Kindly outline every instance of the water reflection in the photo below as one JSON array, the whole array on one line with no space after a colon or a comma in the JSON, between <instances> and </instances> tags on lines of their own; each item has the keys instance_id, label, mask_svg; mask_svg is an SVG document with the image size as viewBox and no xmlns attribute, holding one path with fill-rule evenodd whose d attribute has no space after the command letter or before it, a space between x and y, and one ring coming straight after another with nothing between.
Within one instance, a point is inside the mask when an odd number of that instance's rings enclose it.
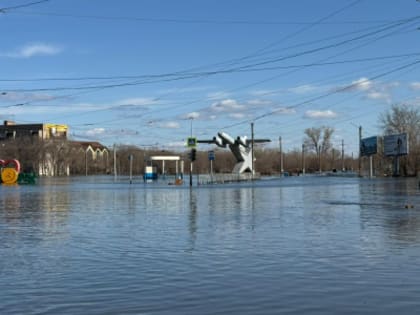
<instances>
[{"instance_id":1,"label":"water reflection","mask_svg":"<svg viewBox=\"0 0 420 315\"><path fill-rule=\"evenodd\" d=\"M249 183L193 187L133 184L79 179L60 180L35 186L0 187L0 258L0 314L119 314L267 314L290 313L301 314L370 313L406 313L420 307L418 299L418 262L420 258L419 231L419 194L410 183L386 180L349 180L307 177ZM408 201L416 206L409 209L403 207Z\"/></svg>"},{"instance_id":2,"label":"water reflection","mask_svg":"<svg viewBox=\"0 0 420 315\"><path fill-rule=\"evenodd\" d=\"M53 237L65 237L66 233L66 223L68 219L69 211L71 203L68 191L57 191L54 189L47 189L45 190L41 187L32 187L28 188L17 186L1 187L1 194L0 203L1 209L0 216L3 222L8 223L4 230L19 239L22 236L28 236L28 230L31 231L30 236L35 240L41 241Z\"/></svg>"},{"instance_id":3,"label":"water reflection","mask_svg":"<svg viewBox=\"0 0 420 315\"><path fill-rule=\"evenodd\" d=\"M189 207L188 224L188 228L190 235L190 246L188 250L192 252L195 248L195 246L197 235L197 192L194 190L190 188L189 191Z\"/></svg>"},{"instance_id":4,"label":"water reflection","mask_svg":"<svg viewBox=\"0 0 420 315\"><path fill-rule=\"evenodd\" d=\"M364 229L375 229L377 232L382 231L383 236L387 239L405 243L417 243L420 239L420 213L418 208L420 204L420 194L418 190L418 182L414 179L391 179L368 181L360 185L360 192L361 224Z\"/></svg>"}]
</instances>

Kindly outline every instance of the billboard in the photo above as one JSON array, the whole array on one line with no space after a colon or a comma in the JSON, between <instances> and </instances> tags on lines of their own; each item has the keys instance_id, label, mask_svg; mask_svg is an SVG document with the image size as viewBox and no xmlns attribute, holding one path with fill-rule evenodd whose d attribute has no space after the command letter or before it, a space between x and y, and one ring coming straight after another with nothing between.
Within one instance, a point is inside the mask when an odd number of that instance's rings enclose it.
<instances>
[{"instance_id":1,"label":"billboard","mask_svg":"<svg viewBox=\"0 0 420 315\"><path fill-rule=\"evenodd\" d=\"M367 156L372 155L377 153L377 146L378 142L377 140L377 136L372 136L374 137L365 138L361 139L360 148L360 155L363 156Z\"/></svg>"},{"instance_id":2,"label":"billboard","mask_svg":"<svg viewBox=\"0 0 420 315\"><path fill-rule=\"evenodd\" d=\"M406 133L391 135L384 136L384 155L387 156L392 156L407 155L408 153L408 137Z\"/></svg>"}]
</instances>

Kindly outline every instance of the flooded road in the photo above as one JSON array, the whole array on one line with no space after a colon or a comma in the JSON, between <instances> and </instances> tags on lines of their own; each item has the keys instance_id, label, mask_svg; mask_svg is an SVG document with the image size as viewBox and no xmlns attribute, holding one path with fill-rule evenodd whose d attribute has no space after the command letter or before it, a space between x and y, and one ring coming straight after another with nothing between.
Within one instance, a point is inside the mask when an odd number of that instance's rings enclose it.
<instances>
[{"instance_id":1,"label":"flooded road","mask_svg":"<svg viewBox=\"0 0 420 315\"><path fill-rule=\"evenodd\" d=\"M111 177L42 179L34 186L0 186L0 314L363 314L417 314L420 307L420 193L416 179L372 179L313 177L296 177L263 180L255 182L193 187L170 186L163 184L145 184L139 180L131 185L126 180L115 183Z\"/></svg>"}]
</instances>

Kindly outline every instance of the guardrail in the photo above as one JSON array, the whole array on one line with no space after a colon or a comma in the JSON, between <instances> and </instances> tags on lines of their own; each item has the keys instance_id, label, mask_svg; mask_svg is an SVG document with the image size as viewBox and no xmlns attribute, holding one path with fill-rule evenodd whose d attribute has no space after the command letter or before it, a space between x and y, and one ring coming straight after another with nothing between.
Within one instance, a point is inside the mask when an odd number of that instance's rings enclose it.
<instances>
[{"instance_id":1,"label":"guardrail","mask_svg":"<svg viewBox=\"0 0 420 315\"><path fill-rule=\"evenodd\" d=\"M200 174L198 178L198 184L201 185L214 184L218 184L229 183L234 182L249 181L262 178L261 177L260 173L256 173L253 175L250 173L233 174L231 173L219 173L215 174Z\"/></svg>"}]
</instances>

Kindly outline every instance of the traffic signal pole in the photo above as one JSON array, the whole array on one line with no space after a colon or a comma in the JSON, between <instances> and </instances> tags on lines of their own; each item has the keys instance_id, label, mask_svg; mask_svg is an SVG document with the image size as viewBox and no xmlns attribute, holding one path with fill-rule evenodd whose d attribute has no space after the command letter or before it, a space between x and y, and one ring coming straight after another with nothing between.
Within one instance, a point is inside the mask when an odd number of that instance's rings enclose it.
<instances>
[{"instance_id":1,"label":"traffic signal pole","mask_svg":"<svg viewBox=\"0 0 420 315\"><path fill-rule=\"evenodd\" d=\"M192 181L193 167L193 163L196 159L196 149L194 148L192 148L189 155L190 155L190 186L192 186Z\"/></svg>"},{"instance_id":2,"label":"traffic signal pole","mask_svg":"<svg viewBox=\"0 0 420 315\"><path fill-rule=\"evenodd\" d=\"M191 188L192 185L192 178L193 166L193 162L194 161L190 160L190 167L189 180L189 184Z\"/></svg>"}]
</instances>

